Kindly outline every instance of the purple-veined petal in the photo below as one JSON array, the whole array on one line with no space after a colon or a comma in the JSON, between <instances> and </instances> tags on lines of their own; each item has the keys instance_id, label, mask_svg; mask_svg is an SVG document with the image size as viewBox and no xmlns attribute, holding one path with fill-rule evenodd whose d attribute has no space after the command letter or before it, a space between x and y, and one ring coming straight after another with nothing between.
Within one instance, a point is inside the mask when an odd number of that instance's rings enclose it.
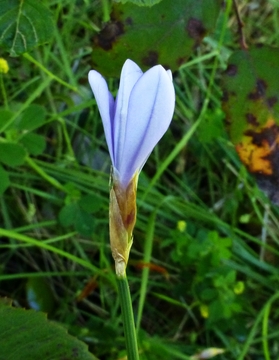
<instances>
[{"instance_id":1,"label":"purple-veined petal","mask_svg":"<svg viewBox=\"0 0 279 360\"><path fill-rule=\"evenodd\" d=\"M114 146L114 141L113 126L112 124L114 116L115 109L114 108L115 106L113 97L109 90L106 82L104 78L95 70L91 70L88 75L88 79L96 100L102 120L106 139L111 159L114 166L115 151Z\"/></svg>"},{"instance_id":2,"label":"purple-veined petal","mask_svg":"<svg viewBox=\"0 0 279 360\"><path fill-rule=\"evenodd\" d=\"M116 169L121 163L123 156L123 149L125 137L128 106L130 94L135 84L142 75L143 73L137 64L132 61L128 59L124 64L122 68L120 80L119 90L117 95L115 108L115 115L113 124L114 144L116 145L114 154L115 156L114 160Z\"/></svg>"},{"instance_id":3,"label":"purple-veined petal","mask_svg":"<svg viewBox=\"0 0 279 360\"><path fill-rule=\"evenodd\" d=\"M118 169L121 183L126 186L136 171L141 169L151 152L168 128L172 118L175 104L175 96L173 84L170 78L169 73L164 70L162 66L159 65L152 68L142 75L133 88L129 99L128 112L126 124L126 133L123 150L123 156Z\"/></svg>"}]
</instances>

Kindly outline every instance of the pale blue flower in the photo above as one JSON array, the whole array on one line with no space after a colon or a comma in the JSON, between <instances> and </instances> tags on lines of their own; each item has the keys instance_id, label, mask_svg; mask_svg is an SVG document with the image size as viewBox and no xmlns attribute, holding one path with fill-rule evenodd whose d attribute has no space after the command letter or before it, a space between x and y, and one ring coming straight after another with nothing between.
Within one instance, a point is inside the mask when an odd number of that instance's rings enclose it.
<instances>
[{"instance_id":1,"label":"pale blue flower","mask_svg":"<svg viewBox=\"0 0 279 360\"><path fill-rule=\"evenodd\" d=\"M167 71L160 65L155 66L143 73L136 63L128 59L125 63L122 69L118 94L115 101L109 90L106 81L97 71L91 70L89 73L89 82L95 97L103 123L107 143L113 167L113 176L123 187L127 187L129 183L136 173L140 172L151 152L168 128L173 115L175 103L175 95L171 72L170 70Z\"/></svg>"}]
</instances>

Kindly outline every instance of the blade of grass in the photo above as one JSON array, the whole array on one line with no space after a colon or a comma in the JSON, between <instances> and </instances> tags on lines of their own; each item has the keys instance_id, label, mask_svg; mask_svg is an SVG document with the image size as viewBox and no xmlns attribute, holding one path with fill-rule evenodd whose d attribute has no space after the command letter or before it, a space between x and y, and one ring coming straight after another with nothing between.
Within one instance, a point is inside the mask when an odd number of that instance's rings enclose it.
<instances>
[{"instance_id":1,"label":"blade of grass","mask_svg":"<svg viewBox=\"0 0 279 360\"><path fill-rule=\"evenodd\" d=\"M39 248L47 250L55 253L62 256L88 269L96 274L104 275L104 273L99 269L95 266L87 261L86 261L60 249L45 243L46 242L40 241L22 234L17 233L11 230L7 230L0 228L0 235L3 236L17 240L21 241L30 245L36 246Z\"/></svg>"},{"instance_id":2,"label":"blade of grass","mask_svg":"<svg viewBox=\"0 0 279 360\"><path fill-rule=\"evenodd\" d=\"M156 216L156 212L155 211L150 215L146 231L145 241L144 248L144 253L143 262L148 264L151 260L152 249L153 245L153 241L155 225ZM142 270L141 284L140 291L139 303L138 308L136 326L136 331L138 335L140 328L140 327L143 311L145 301L147 292L149 272L149 268L145 266Z\"/></svg>"},{"instance_id":3,"label":"blade of grass","mask_svg":"<svg viewBox=\"0 0 279 360\"><path fill-rule=\"evenodd\" d=\"M23 56L25 58L34 64L43 71L49 76L49 79L57 81L57 82L75 92L79 92L78 88L69 84L55 75L50 71L43 65L35 59L29 54L28 53L24 53Z\"/></svg>"},{"instance_id":4,"label":"blade of grass","mask_svg":"<svg viewBox=\"0 0 279 360\"><path fill-rule=\"evenodd\" d=\"M260 322L264 316L267 316L266 319L267 320L269 314L269 310L272 303L278 299L279 299L279 292L276 292L266 303L258 314L256 318L252 328L242 349L242 353L238 356L238 360L243 360L247 354L249 350L252 345L257 332L257 328L258 328ZM264 352L266 345L268 349L268 346L266 343L267 340L264 336L262 342L263 340ZM263 331L267 336L266 329L266 321L264 321L263 326ZM267 360L271 358L266 358ZM267 354L269 355L269 351Z\"/></svg>"}]
</instances>

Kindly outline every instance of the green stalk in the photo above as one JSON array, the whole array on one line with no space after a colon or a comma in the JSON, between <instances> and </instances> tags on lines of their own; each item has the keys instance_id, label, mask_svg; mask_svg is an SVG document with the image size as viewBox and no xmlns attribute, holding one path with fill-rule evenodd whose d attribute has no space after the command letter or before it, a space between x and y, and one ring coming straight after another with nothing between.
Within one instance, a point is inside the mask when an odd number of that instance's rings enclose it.
<instances>
[{"instance_id":1,"label":"green stalk","mask_svg":"<svg viewBox=\"0 0 279 360\"><path fill-rule=\"evenodd\" d=\"M0 73L0 86L4 102L5 109L8 110L9 108L8 102L7 95L3 79L3 75L4 74Z\"/></svg>"},{"instance_id":2,"label":"green stalk","mask_svg":"<svg viewBox=\"0 0 279 360\"><path fill-rule=\"evenodd\" d=\"M144 247L144 253L143 262L147 264L150 263L151 259L153 243L155 223L157 211L157 208L151 215L148 222L145 240ZM141 284L140 291L140 295L137 315L136 330L137 334L139 333L142 317L147 291L148 286L149 268L145 266L142 270Z\"/></svg>"},{"instance_id":3,"label":"green stalk","mask_svg":"<svg viewBox=\"0 0 279 360\"><path fill-rule=\"evenodd\" d=\"M127 278L126 274L121 276L117 276L117 280L122 316L124 330L124 334L126 343L127 355L128 360L139 360L138 348L137 341L135 326L133 311L129 287Z\"/></svg>"},{"instance_id":4,"label":"green stalk","mask_svg":"<svg viewBox=\"0 0 279 360\"><path fill-rule=\"evenodd\" d=\"M103 22L108 22L110 19L110 5L108 0L102 0L103 12Z\"/></svg>"}]
</instances>

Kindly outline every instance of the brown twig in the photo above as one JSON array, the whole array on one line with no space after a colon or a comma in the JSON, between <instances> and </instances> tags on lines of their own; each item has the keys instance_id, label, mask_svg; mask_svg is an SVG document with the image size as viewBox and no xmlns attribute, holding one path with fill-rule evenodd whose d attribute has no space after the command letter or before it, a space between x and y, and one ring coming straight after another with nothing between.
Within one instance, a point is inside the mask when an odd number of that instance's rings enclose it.
<instances>
[{"instance_id":1,"label":"brown twig","mask_svg":"<svg viewBox=\"0 0 279 360\"><path fill-rule=\"evenodd\" d=\"M238 31L240 39L240 45L243 50L247 50L248 48L247 44L246 43L244 32L243 33L244 24L241 19L240 16L236 0L233 0L233 3L237 20L238 27Z\"/></svg>"}]
</instances>

